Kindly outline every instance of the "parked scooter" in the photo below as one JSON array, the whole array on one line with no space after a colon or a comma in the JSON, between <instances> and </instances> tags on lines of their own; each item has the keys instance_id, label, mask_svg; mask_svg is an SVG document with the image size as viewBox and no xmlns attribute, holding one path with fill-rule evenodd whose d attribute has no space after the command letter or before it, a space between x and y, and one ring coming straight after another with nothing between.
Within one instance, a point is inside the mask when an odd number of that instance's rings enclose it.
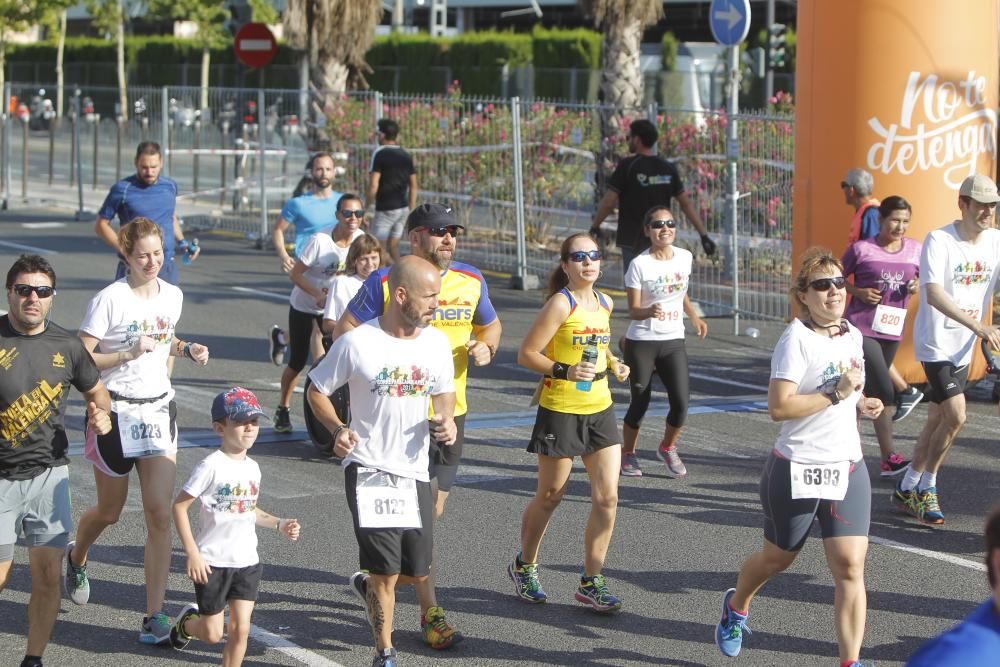
<instances>
[{"instance_id":1,"label":"parked scooter","mask_svg":"<svg viewBox=\"0 0 1000 667\"><path fill-rule=\"evenodd\" d=\"M55 110L51 99L45 97L46 93L45 89L39 89L38 93L31 98L30 106L29 129L36 131L47 131L55 115Z\"/></svg>"}]
</instances>

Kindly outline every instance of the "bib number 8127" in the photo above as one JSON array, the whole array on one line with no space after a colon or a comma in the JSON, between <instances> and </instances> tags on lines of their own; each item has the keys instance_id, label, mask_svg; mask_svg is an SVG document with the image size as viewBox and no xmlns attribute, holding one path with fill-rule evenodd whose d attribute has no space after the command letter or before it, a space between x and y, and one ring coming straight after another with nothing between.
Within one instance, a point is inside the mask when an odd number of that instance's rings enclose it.
<instances>
[{"instance_id":1,"label":"bib number 8127","mask_svg":"<svg viewBox=\"0 0 1000 667\"><path fill-rule=\"evenodd\" d=\"M374 501L374 512L379 515L403 515L406 508L406 503L404 499L392 498L381 499L377 498Z\"/></svg>"}]
</instances>

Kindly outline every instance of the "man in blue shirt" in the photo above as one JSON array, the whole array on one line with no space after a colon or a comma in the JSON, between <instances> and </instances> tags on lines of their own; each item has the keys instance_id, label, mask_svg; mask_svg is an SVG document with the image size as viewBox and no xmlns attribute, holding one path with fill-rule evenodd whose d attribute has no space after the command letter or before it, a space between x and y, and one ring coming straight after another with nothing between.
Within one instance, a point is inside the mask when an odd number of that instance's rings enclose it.
<instances>
[{"instance_id":1,"label":"man in blue shirt","mask_svg":"<svg viewBox=\"0 0 1000 667\"><path fill-rule=\"evenodd\" d=\"M304 248L310 237L317 233L331 231L337 223L337 205L342 194L332 189L332 184L335 173L334 160L329 153L321 152L315 154L311 160L310 174L313 184L311 191L291 199L286 202L272 231L272 241L276 252L282 262L281 269L288 274L294 266L295 260L286 250L284 233L290 224L295 227L295 256L299 255Z\"/></svg>"},{"instance_id":2,"label":"man in blue shirt","mask_svg":"<svg viewBox=\"0 0 1000 667\"><path fill-rule=\"evenodd\" d=\"M162 167L162 152L158 143L145 140L138 145L135 160L136 174L117 182L110 190L98 214L95 229L97 236L117 252L120 252L117 233L111 226L111 222L117 215L120 227L139 217L149 218L162 229L164 241L164 261L158 277L174 285L179 284L179 273L174 258L176 244L185 242L175 212L178 187L172 179L160 175ZM120 257L115 279L123 278L127 268Z\"/></svg>"},{"instance_id":3,"label":"man in blue shirt","mask_svg":"<svg viewBox=\"0 0 1000 667\"><path fill-rule=\"evenodd\" d=\"M995 667L1000 659L1000 506L990 514L985 530L987 575L993 594L958 625L925 643L909 661L906 667Z\"/></svg>"}]
</instances>

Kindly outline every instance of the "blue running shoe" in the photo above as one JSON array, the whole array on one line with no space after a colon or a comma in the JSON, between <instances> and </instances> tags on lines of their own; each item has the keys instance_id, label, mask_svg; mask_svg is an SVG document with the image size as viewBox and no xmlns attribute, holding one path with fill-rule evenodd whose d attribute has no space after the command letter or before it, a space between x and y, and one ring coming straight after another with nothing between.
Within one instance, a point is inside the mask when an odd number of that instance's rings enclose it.
<instances>
[{"instance_id":1,"label":"blue running shoe","mask_svg":"<svg viewBox=\"0 0 1000 667\"><path fill-rule=\"evenodd\" d=\"M588 605L595 611L599 613L615 613L621 610L622 602L608 590L605 579L603 575L596 575L592 577L581 577L581 583L575 595L575 600Z\"/></svg>"},{"instance_id":2,"label":"blue running shoe","mask_svg":"<svg viewBox=\"0 0 1000 667\"><path fill-rule=\"evenodd\" d=\"M519 557L508 566L508 573L515 586L515 591L517 596L531 603L542 603L546 601L547 597L539 582L538 575L538 567L536 563L522 563L518 565Z\"/></svg>"},{"instance_id":3,"label":"blue running shoe","mask_svg":"<svg viewBox=\"0 0 1000 667\"><path fill-rule=\"evenodd\" d=\"M753 635L746 623L748 615L741 614L731 609L728 602L735 593L735 588L727 590L723 597L721 619L716 628L715 635L716 643L725 656L736 657L740 652L742 645L744 632L747 636Z\"/></svg>"},{"instance_id":4,"label":"blue running shoe","mask_svg":"<svg viewBox=\"0 0 1000 667\"><path fill-rule=\"evenodd\" d=\"M944 524L945 520L939 502L936 487L931 486L923 491L917 491L920 503L920 511L918 518L923 524L936 526Z\"/></svg>"}]
</instances>

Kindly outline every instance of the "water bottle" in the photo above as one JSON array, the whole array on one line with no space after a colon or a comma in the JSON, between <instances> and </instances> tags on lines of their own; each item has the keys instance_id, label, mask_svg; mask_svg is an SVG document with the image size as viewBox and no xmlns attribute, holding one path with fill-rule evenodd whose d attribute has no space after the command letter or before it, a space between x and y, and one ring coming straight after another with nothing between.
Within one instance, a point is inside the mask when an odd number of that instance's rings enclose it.
<instances>
[{"instance_id":1,"label":"water bottle","mask_svg":"<svg viewBox=\"0 0 1000 667\"><path fill-rule=\"evenodd\" d=\"M191 264L195 255L198 251L199 247L199 240L195 237L185 248L185 242L181 241L183 254L181 260L183 264L187 265Z\"/></svg>"},{"instance_id":2,"label":"water bottle","mask_svg":"<svg viewBox=\"0 0 1000 667\"><path fill-rule=\"evenodd\" d=\"M592 334L588 339L582 354L581 361L592 363L596 363L598 358L597 337ZM592 381L589 380L585 381L577 381L576 386L577 390L584 391L590 391L592 386Z\"/></svg>"}]
</instances>

